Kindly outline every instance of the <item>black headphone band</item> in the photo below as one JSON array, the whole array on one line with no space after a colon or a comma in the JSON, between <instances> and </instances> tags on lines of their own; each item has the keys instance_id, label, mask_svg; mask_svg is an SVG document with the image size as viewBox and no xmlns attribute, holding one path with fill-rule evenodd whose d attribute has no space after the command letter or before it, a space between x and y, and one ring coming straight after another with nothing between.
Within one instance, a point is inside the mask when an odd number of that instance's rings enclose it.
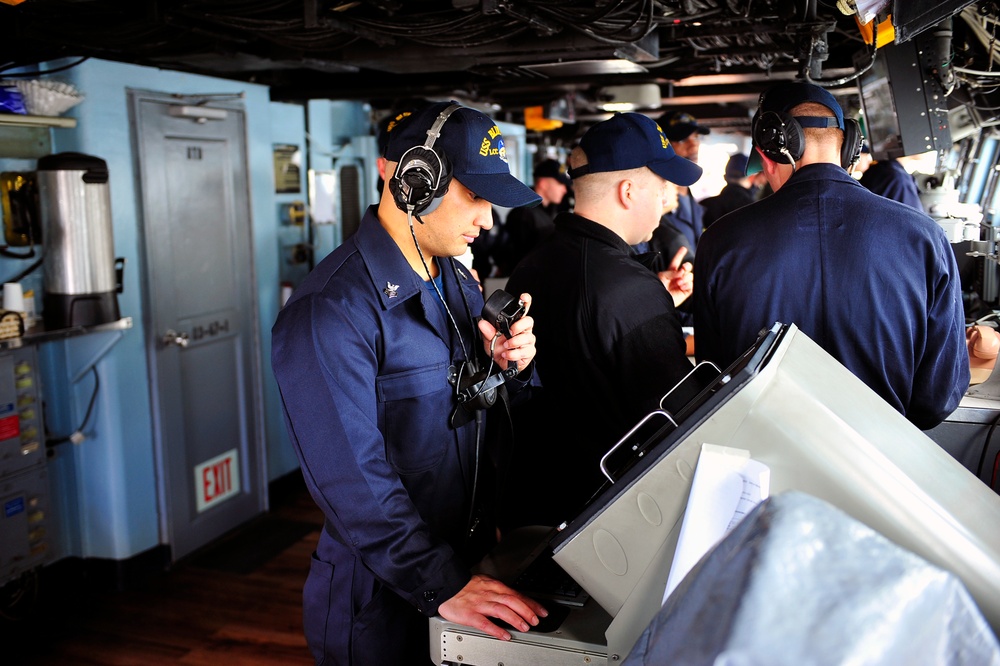
<instances>
[{"instance_id":1,"label":"black headphone band","mask_svg":"<svg viewBox=\"0 0 1000 666\"><path fill-rule=\"evenodd\" d=\"M836 117L830 116L793 116L794 120L803 128L817 128L822 129L833 128L842 129Z\"/></svg>"},{"instance_id":2,"label":"black headphone band","mask_svg":"<svg viewBox=\"0 0 1000 666\"><path fill-rule=\"evenodd\" d=\"M451 104L439 114L427 132L427 138L422 146L427 152L411 157L417 165L430 169L437 179L432 184L432 189L436 191L440 187L441 181L447 171L440 154L432 148L440 136L442 128L450 116L462 106L456 104ZM437 165L431 165L421 160L421 156L425 160L432 155L437 161ZM412 146L400 159L401 164L408 154L415 149Z\"/></svg>"},{"instance_id":3,"label":"black headphone band","mask_svg":"<svg viewBox=\"0 0 1000 666\"><path fill-rule=\"evenodd\" d=\"M424 147L428 149L432 149L434 144L439 137L442 128L450 115L462 107L457 104L451 104L439 114L435 121L427 131L427 138L425 142Z\"/></svg>"}]
</instances>

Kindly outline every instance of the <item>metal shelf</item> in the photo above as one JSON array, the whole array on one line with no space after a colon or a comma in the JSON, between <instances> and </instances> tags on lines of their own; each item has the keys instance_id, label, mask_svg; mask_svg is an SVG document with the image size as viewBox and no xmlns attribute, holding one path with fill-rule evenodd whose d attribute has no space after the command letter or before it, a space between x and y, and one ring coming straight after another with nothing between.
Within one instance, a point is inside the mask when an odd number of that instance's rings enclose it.
<instances>
[{"instance_id":1,"label":"metal shelf","mask_svg":"<svg viewBox=\"0 0 1000 666\"><path fill-rule=\"evenodd\" d=\"M113 322L91 326L79 326L54 330L45 330L44 326L40 324L27 330L24 336L17 337L0 340L0 351L22 347L26 345L37 344L95 333L106 332L123 331L133 327L132 317L125 317Z\"/></svg>"},{"instance_id":2,"label":"metal shelf","mask_svg":"<svg viewBox=\"0 0 1000 666\"><path fill-rule=\"evenodd\" d=\"M0 114L0 126L43 127L66 128L75 128L77 124L77 119L70 117L30 116L31 115L9 114Z\"/></svg>"},{"instance_id":3,"label":"metal shelf","mask_svg":"<svg viewBox=\"0 0 1000 666\"><path fill-rule=\"evenodd\" d=\"M0 114L0 157L27 159L36 159L52 152L52 128L76 128L77 118L67 117L33 116L14 114Z\"/></svg>"}]
</instances>

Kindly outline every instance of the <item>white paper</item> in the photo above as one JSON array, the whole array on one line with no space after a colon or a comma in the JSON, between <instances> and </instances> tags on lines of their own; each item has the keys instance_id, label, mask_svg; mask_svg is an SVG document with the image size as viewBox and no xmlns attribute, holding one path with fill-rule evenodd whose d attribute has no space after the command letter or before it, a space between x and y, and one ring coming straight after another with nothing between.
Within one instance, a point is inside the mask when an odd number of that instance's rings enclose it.
<instances>
[{"instance_id":1,"label":"white paper","mask_svg":"<svg viewBox=\"0 0 1000 666\"><path fill-rule=\"evenodd\" d=\"M707 444L702 445L675 552L662 601L663 604L673 590L700 559L769 494L769 468L761 462L752 459L747 450Z\"/></svg>"},{"instance_id":2,"label":"white paper","mask_svg":"<svg viewBox=\"0 0 1000 666\"><path fill-rule=\"evenodd\" d=\"M867 24L876 18L877 14L890 3L888 0L857 0L857 14L859 19L862 24Z\"/></svg>"}]
</instances>

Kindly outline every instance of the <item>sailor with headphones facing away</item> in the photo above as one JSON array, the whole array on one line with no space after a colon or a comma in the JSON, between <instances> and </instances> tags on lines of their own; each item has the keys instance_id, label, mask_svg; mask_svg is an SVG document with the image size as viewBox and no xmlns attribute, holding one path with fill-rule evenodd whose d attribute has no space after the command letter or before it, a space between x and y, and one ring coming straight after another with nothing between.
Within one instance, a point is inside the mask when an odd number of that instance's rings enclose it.
<instances>
[{"instance_id":1,"label":"sailor with headphones facing away","mask_svg":"<svg viewBox=\"0 0 1000 666\"><path fill-rule=\"evenodd\" d=\"M502 135L495 121L478 111L445 101L399 116L390 123L385 153L386 183L379 203L368 210L356 232L314 268L279 314L272 336L272 362L287 425L308 489L326 518L304 591L304 624L307 641L318 663L406 665L428 653L427 618L438 614L449 620L478 627L503 640L511 634L490 620L495 617L524 632L548 613L541 605L495 580L469 571L495 543L495 531L476 500L487 499L489 457L482 440L486 399L501 383L515 391L527 382L535 352L528 293L486 309L478 281L455 259L493 222L491 205L514 207L536 204L539 196L510 174ZM478 318L489 313L496 325Z\"/></svg>"},{"instance_id":2,"label":"sailor with headphones facing away","mask_svg":"<svg viewBox=\"0 0 1000 666\"><path fill-rule=\"evenodd\" d=\"M942 229L921 211L874 194L851 177L845 169L860 155L862 136L830 91L808 82L782 82L763 92L752 120L753 154L746 173L762 170L774 193L718 219L702 237L694 279L695 355L725 368L754 342L760 330L778 321L795 325L918 427L930 429L955 410L969 384L969 362L965 341L963 301L954 253Z\"/></svg>"},{"instance_id":3,"label":"sailor with headphones facing away","mask_svg":"<svg viewBox=\"0 0 1000 666\"><path fill-rule=\"evenodd\" d=\"M797 163L802 161L807 147L806 128L819 129L837 128L841 131L840 164L848 172L860 157L864 138L857 120L844 117L840 105L834 100L836 111L830 109L826 91L818 86L801 88L805 95L816 99L806 100L829 109L832 115L794 115L782 109L780 102L776 105L770 102L767 91L761 94L758 103L758 108L751 121L751 133L754 146L760 154L775 163L791 165L793 173ZM748 175L760 170L760 157L751 160L747 167ZM772 97L781 95L780 88L778 93L771 92ZM831 139L835 134L829 133Z\"/></svg>"}]
</instances>

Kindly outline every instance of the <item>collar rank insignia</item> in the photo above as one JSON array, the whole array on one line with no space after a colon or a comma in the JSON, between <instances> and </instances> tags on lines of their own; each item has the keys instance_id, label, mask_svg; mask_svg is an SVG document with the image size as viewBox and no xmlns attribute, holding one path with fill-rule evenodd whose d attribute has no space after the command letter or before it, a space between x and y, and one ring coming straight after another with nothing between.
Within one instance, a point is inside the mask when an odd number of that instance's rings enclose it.
<instances>
[{"instance_id":1,"label":"collar rank insignia","mask_svg":"<svg viewBox=\"0 0 1000 666\"><path fill-rule=\"evenodd\" d=\"M395 285L390 282L387 282L387 287L383 290L388 298L393 298L397 297L399 285Z\"/></svg>"}]
</instances>

